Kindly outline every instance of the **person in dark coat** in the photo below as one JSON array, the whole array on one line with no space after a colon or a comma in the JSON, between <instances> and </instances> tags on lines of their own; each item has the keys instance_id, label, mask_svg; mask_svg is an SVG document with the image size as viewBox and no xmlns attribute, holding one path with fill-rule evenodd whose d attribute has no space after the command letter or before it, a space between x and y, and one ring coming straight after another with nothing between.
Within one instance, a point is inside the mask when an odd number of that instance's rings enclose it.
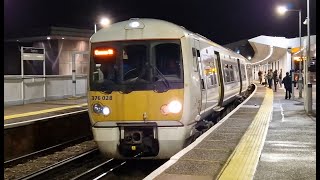
<instances>
[{"instance_id":1,"label":"person in dark coat","mask_svg":"<svg viewBox=\"0 0 320 180\"><path fill-rule=\"evenodd\" d=\"M273 73L271 68L268 72L268 84L270 89L272 89L272 85Z\"/></svg>"},{"instance_id":2,"label":"person in dark coat","mask_svg":"<svg viewBox=\"0 0 320 180\"><path fill-rule=\"evenodd\" d=\"M275 93L277 90L278 80L278 76L277 71L276 69L273 73L273 77L274 85Z\"/></svg>"},{"instance_id":3,"label":"person in dark coat","mask_svg":"<svg viewBox=\"0 0 320 180\"><path fill-rule=\"evenodd\" d=\"M286 72L286 76L283 78L282 83L283 83L286 90L285 99L291 98L292 89L291 80L292 82L291 77L290 75L289 77L289 72Z\"/></svg>"},{"instance_id":4,"label":"person in dark coat","mask_svg":"<svg viewBox=\"0 0 320 180\"><path fill-rule=\"evenodd\" d=\"M262 84L262 71L259 71L258 74L260 84Z\"/></svg>"}]
</instances>

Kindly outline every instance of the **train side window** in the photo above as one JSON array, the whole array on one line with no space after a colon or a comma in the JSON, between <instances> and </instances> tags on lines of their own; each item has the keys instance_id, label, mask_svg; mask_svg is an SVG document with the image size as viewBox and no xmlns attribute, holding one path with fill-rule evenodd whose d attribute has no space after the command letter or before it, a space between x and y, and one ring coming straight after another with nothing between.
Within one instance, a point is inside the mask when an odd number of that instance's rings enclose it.
<instances>
[{"instance_id":1,"label":"train side window","mask_svg":"<svg viewBox=\"0 0 320 180\"><path fill-rule=\"evenodd\" d=\"M228 64L225 64L224 67L224 74L225 80L226 82L230 82L230 73L228 68Z\"/></svg>"},{"instance_id":2,"label":"train side window","mask_svg":"<svg viewBox=\"0 0 320 180\"><path fill-rule=\"evenodd\" d=\"M240 65L242 77L242 81L246 80L245 69L244 65Z\"/></svg>"},{"instance_id":3,"label":"train side window","mask_svg":"<svg viewBox=\"0 0 320 180\"><path fill-rule=\"evenodd\" d=\"M209 76L211 84L212 85L214 85L214 76L212 75Z\"/></svg>"},{"instance_id":4,"label":"train side window","mask_svg":"<svg viewBox=\"0 0 320 180\"><path fill-rule=\"evenodd\" d=\"M193 57L197 57L196 50L195 48L192 48L192 51Z\"/></svg>"},{"instance_id":5,"label":"train side window","mask_svg":"<svg viewBox=\"0 0 320 180\"><path fill-rule=\"evenodd\" d=\"M234 69L235 74L239 75L239 71L237 65L236 65L233 67ZM235 76L235 81L237 81L238 82L240 78L237 76Z\"/></svg>"},{"instance_id":6,"label":"train side window","mask_svg":"<svg viewBox=\"0 0 320 180\"><path fill-rule=\"evenodd\" d=\"M234 72L233 65L230 65L229 67L230 77L230 81L234 81Z\"/></svg>"},{"instance_id":7,"label":"train side window","mask_svg":"<svg viewBox=\"0 0 320 180\"><path fill-rule=\"evenodd\" d=\"M195 49L197 48L192 48L193 60L193 66L194 72L198 72L199 68L198 70L198 57L200 57L200 53L199 50Z\"/></svg>"}]
</instances>

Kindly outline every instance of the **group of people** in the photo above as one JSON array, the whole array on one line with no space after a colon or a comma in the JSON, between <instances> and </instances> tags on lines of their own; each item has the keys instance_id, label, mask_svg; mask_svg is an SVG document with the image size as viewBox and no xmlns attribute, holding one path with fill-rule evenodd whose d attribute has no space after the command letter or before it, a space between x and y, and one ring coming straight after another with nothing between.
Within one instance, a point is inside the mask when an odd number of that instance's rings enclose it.
<instances>
[{"instance_id":1,"label":"group of people","mask_svg":"<svg viewBox=\"0 0 320 180\"><path fill-rule=\"evenodd\" d=\"M277 85L279 84L281 88L282 80L282 70L281 68L278 76L278 72L277 70L273 71L272 70L271 68L270 70L267 71L269 72L264 72L264 83L262 82L263 76L263 72L261 71L258 72L258 73L260 84L264 84L266 87L268 84L268 86L271 90L274 83L275 93L277 90Z\"/></svg>"},{"instance_id":2,"label":"group of people","mask_svg":"<svg viewBox=\"0 0 320 180\"><path fill-rule=\"evenodd\" d=\"M286 72L286 76L282 79L282 69L280 69L279 75L277 70L274 71L273 72L271 68L267 73L265 70L264 75L264 82L262 82L263 74L262 70L258 72L259 80L260 84L266 85L265 86L266 88L268 84L268 86L271 90L274 83L274 90L276 93L277 89L277 85L279 84L280 88L284 83L284 89L285 87L286 91L285 99L291 99L292 88L291 81L292 83L291 76L289 76L289 72Z\"/></svg>"}]
</instances>

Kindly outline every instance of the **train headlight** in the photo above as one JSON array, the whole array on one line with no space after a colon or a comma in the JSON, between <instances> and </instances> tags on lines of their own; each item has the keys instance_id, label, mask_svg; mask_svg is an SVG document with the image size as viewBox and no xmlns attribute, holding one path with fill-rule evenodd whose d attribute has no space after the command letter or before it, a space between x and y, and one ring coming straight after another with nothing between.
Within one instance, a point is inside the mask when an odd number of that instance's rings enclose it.
<instances>
[{"instance_id":1,"label":"train headlight","mask_svg":"<svg viewBox=\"0 0 320 180\"><path fill-rule=\"evenodd\" d=\"M102 114L106 116L110 114L110 108L106 106L104 108L102 105L98 104L94 104L92 108L93 108L93 112L97 113L98 114Z\"/></svg>"},{"instance_id":2,"label":"train headlight","mask_svg":"<svg viewBox=\"0 0 320 180\"><path fill-rule=\"evenodd\" d=\"M139 27L140 23L138 21L134 21L130 23L129 26L133 28L135 28Z\"/></svg>"},{"instance_id":3,"label":"train headlight","mask_svg":"<svg viewBox=\"0 0 320 180\"><path fill-rule=\"evenodd\" d=\"M168 105L168 109L170 113L179 113L181 111L182 107L182 105L179 101L175 100L173 101L171 101Z\"/></svg>"},{"instance_id":4,"label":"train headlight","mask_svg":"<svg viewBox=\"0 0 320 180\"><path fill-rule=\"evenodd\" d=\"M109 115L110 113L110 109L107 107L103 107L102 112L105 116Z\"/></svg>"},{"instance_id":5,"label":"train headlight","mask_svg":"<svg viewBox=\"0 0 320 180\"><path fill-rule=\"evenodd\" d=\"M99 104L94 104L93 107L93 111L98 114L102 113L103 107Z\"/></svg>"},{"instance_id":6,"label":"train headlight","mask_svg":"<svg viewBox=\"0 0 320 180\"><path fill-rule=\"evenodd\" d=\"M175 100L173 101L172 101L167 105L163 105L160 109L162 114L166 115L170 113L174 113L175 114L180 113L182 109L182 105L179 101Z\"/></svg>"}]
</instances>

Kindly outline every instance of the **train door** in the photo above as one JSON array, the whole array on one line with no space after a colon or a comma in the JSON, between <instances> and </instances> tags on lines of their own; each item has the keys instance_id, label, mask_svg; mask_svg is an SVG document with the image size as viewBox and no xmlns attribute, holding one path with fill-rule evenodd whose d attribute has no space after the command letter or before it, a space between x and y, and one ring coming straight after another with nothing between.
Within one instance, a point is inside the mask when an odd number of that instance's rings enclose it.
<instances>
[{"instance_id":1,"label":"train door","mask_svg":"<svg viewBox=\"0 0 320 180\"><path fill-rule=\"evenodd\" d=\"M239 94L241 94L242 90L242 74L240 66L240 61L241 60L237 59L238 68L239 70L240 84L240 90Z\"/></svg>"},{"instance_id":2,"label":"train door","mask_svg":"<svg viewBox=\"0 0 320 180\"><path fill-rule=\"evenodd\" d=\"M196 53L196 57L194 58L197 58L198 73L200 82L201 101L201 108L199 113L204 113L204 112L206 108L207 94L205 81L204 76L203 66L202 63L200 51L200 44L199 40L194 40L194 46Z\"/></svg>"},{"instance_id":3,"label":"train door","mask_svg":"<svg viewBox=\"0 0 320 180\"><path fill-rule=\"evenodd\" d=\"M218 81L219 91L219 95L220 99L218 101L218 106L222 107L223 100L224 96L224 85L222 69L220 56L219 52L215 51L214 52L214 58L216 62L217 68Z\"/></svg>"}]
</instances>

